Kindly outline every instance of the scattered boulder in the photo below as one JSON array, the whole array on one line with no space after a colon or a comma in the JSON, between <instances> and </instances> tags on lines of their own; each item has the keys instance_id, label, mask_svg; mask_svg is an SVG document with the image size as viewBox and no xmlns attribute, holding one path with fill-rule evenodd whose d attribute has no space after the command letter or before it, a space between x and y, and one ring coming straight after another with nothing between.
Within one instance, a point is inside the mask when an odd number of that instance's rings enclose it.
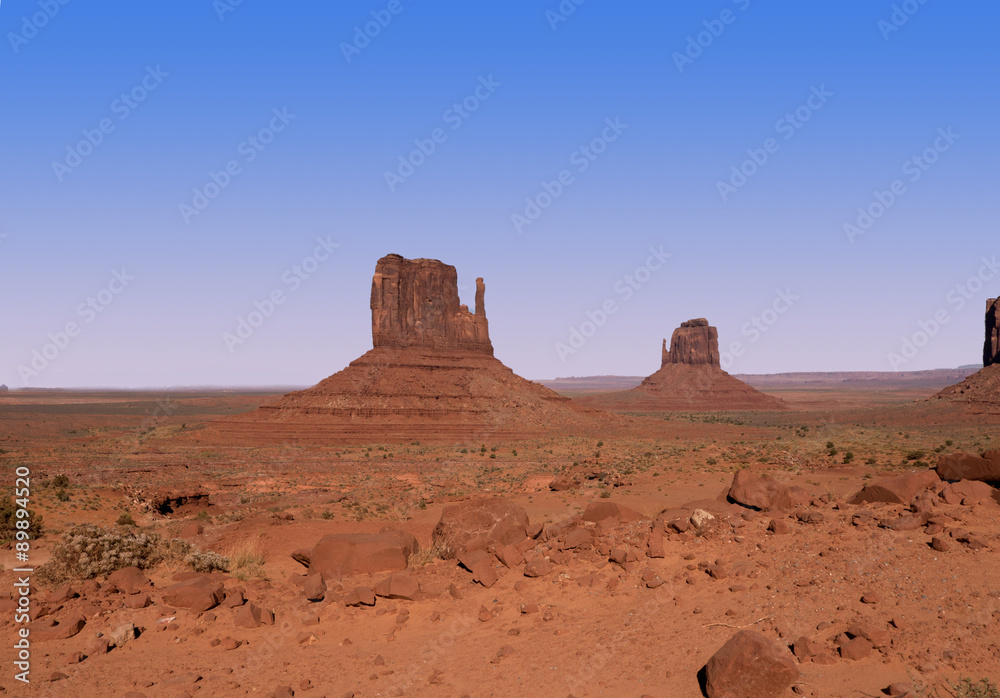
<instances>
[{"instance_id":1,"label":"scattered boulder","mask_svg":"<svg viewBox=\"0 0 1000 698\"><path fill-rule=\"evenodd\" d=\"M639 521L645 518L642 514L635 510L623 505L607 501L595 501L589 503L583 513L582 517L584 521L593 522L598 522L610 519L619 522L632 522Z\"/></svg>"},{"instance_id":2,"label":"scattered boulder","mask_svg":"<svg viewBox=\"0 0 1000 698\"><path fill-rule=\"evenodd\" d=\"M491 555L482 550L463 551L458 557L460 564L473 573L473 579L486 588L490 588L497 582L499 578L496 572L493 559Z\"/></svg>"},{"instance_id":3,"label":"scattered boulder","mask_svg":"<svg viewBox=\"0 0 1000 698\"><path fill-rule=\"evenodd\" d=\"M139 593L137 594L131 594L126 596L124 602L125 607L129 609L136 610L148 607L152 602L149 594L143 593Z\"/></svg>"},{"instance_id":4,"label":"scattered boulder","mask_svg":"<svg viewBox=\"0 0 1000 698\"><path fill-rule=\"evenodd\" d=\"M107 580L108 584L126 594L135 594L146 589L151 583L149 578L145 576L139 568L133 566L120 569L112 573Z\"/></svg>"},{"instance_id":5,"label":"scattered boulder","mask_svg":"<svg viewBox=\"0 0 1000 698\"><path fill-rule=\"evenodd\" d=\"M310 573L320 573L325 580L336 580L354 575L401 571L407 567L410 556L419 550L419 545L411 534L398 530L388 530L380 533L350 533L325 535L306 555L299 551L293 552L292 557L301 563L305 558Z\"/></svg>"},{"instance_id":6,"label":"scattered boulder","mask_svg":"<svg viewBox=\"0 0 1000 698\"><path fill-rule=\"evenodd\" d=\"M909 504L919 492L935 487L942 480L934 470L926 470L883 479L865 486L847 501L851 504L858 504L874 502L901 504Z\"/></svg>"},{"instance_id":7,"label":"scattered boulder","mask_svg":"<svg viewBox=\"0 0 1000 698\"><path fill-rule=\"evenodd\" d=\"M475 498L462 503L446 506L432 534L433 542L445 549L445 557L454 557L463 552L473 550L484 550L491 546L501 546L517 544L526 539L529 524L528 515L523 508L504 498Z\"/></svg>"},{"instance_id":8,"label":"scattered boulder","mask_svg":"<svg viewBox=\"0 0 1000 698\"><path fill-rule=\"evenodd\" d=\"M554 568L553 564L547 560L543 559L528 561L524 569L524 576L529 577L539 577L544 576L552 572Z\"/></svg>"},{"instance_id":9,"label":"scattered boulder","mask_svg":"<svg viewBox=\"0 0 1000 698\"><path fill-rule=\"evenodd\" d=\"M375 595L374 590L369 587L356 587L349 592L345 597L344 602L346 606L359 606L363 605L370 606L375 606Z\"/></svg>"},{"instance_id":10,"label":"scattered boulder","mask_svg":"<svg viewBox=\"0 0 1000 698\"><path fill-rule=\"evenodd\" d=\"M742 630L737 633L714 654L705 666L705 687L708 698L777 698L799 677L800 673L794 661L786 650L756 631Z\"/></svg>"},{"instance_id":11,"label":"scattered boulder","mask_svg":"<svg viewBox=\"0 0 1000 698\"><path fill-rule=\"evenodd\" d=\"M81 595L78 592L68 585L64 585L51 590L45 598L45 603L53 605L61 604L73 598L77 598Z\"/></svg>"},{"instance_id":12,"label":"scattered boulder","mask_svg":"<svg viewBox=\"0 0 1000 698\"><path fill-rule=\"evenodd\" d=\"M709 512L703 509L695 509L690 518L691 524L699 531L704 530L711 526L715 520L717 518Z\"/></svg>"},{"instance_id":13,"label":"scattered boulder","mask_svg":"<svg viewBox=\"0 0 1000 698\"><path fill-rule=\"evenodd\" d=\"M318 573L312 573L307 576L303 585L303 592L306 598L311 601L316 602L322 601L325 597L326 591L326 585L322 575Z\"/></svg>"},{"instance_id":14,"label":"scattered boulder","mask_svg":"<svg viewBox=\"0 0 1000 698\"><path fill-rule=\"evenodd\" d=\"M391 575L377 583L374 588L375 595L386 598L411 600L415 599L420 590L418 581L415 576L409 573L403 572Z\"/></svg>"},{"instance_id":15,"label":"scattered boulder","mask_svg":"<svg viewBox=\"0 0 1000 698\"><path fill-rule=\"evenodd\" d=\"M78 612L71 612L60 618L47 617L36 621L30 625L30 636L32 640L37 642L66 639L77 635L83 628L87 621L84 615Z\"/></svg>"},{"instance_id":16,"label":"scattered boulder","mask_svg":"<svg viewBox=\"0 0 1000 698\"><path fill-rule=\"evenodd\" d=\"M962 480L956 483L949 483L948 487L959 497L962 504L967 505L978 503L995 501L993 500L997 490L984 482L972 480Z\"/></svg>"},{"instance_id":17,"label":"scattered boulder","mask_svg":"<svg viewBox=\"0 0 1000 698\"><path fill-rule=\"evenodd\" d=\"M873 651L873 644L867 638L858 636L850 640L845 644L841 645L840 650L841 656L846 659L857 661L868 657Z\"/></svg>"},{"instance_id":18,"label":"scattered boulder","mask_svg":"<svg viewBox=\"0 0 1000 698\"><path fill-rule=\"evenodd\" d=\"M118 627L108 635L109 646L119 648L123 647L137 635L135 626L131 623L127 623Z\"/></svg>"},{"instance_id":19,"label":"scattered boulder","mask_svg":"<svg viewBox=\"0 0 1000 698\"><path fill-rule=\"evenodd\" d=\"M768 475L757 474L748 469L741 469L735 473L732 483L727 494L728 501L734 502L743 506L765 511L782 510L789 510L799 506L807 505L811 498L802 488L785 486Z\"/></svg>"},{"instance_id":20,"label":"scattered boulder","mask_svg":"<svg viewBox=\"0 0 1000 698\"><path fill-rule=\"evenodd\" d=\"M219 605L226 598L222 582L211 578L209 575L194 575L163 589L163 602L172 607L188 609L196 613L205 612Z\"/></svg>"},{"instance_id":21,"label":"scattered boulder","mask_svg":"<svg viewBox=\"0 0 1000 698\"><path fill-rule=\"evenodd\" d=\"M239 608L234 617L234 621L237 627L248 628L256 628L262 624L272 625L274 622L274 617L271 611L263 609L252 603L247 603Z\"/></svg>"},{"instance_id":22,"label":"scattered boulder","mask_svg":"<svg viewBox=\"0 0 1000 698\"><path fill-rule=\"evenodd\" d=\"M567 491L579 487L582 481L579 476L572 476L566 474L555 477L549 484L550 491Z\"/></svg>"},{"instance_id":23,"label":"scattered boulder","mask_svg":"<svg viewBox=\"0 0 1000 698\"><path fill-rule=\"evenodd\" d=\"M970 480L986 482L1000 482L1000 451L990 451L981 456L962 453L949 454L940 456L936 467L937 474L944 480Z\"/></svg>"}]
</instances>

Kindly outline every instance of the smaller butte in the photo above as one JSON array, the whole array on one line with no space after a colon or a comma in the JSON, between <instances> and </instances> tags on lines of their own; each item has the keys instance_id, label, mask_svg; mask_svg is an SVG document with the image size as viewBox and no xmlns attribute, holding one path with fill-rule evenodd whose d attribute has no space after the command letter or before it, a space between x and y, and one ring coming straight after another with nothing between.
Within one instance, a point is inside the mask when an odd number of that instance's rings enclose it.
<instances>
[{"instance_id":1,"label":"smaller butte","mask_svg":"<svg viewBox=\"0 0 1000 698\"><path fill-rule=\"evenodd\" d=\"M717 328L710 326L707 319L699 318L685 322L672 333L669 351L665 338L662 344L660 369L643 380L641 384L632 390L577 398L581 404L602 409L625 411L660 411L773 410L785 409L784 401L759 391L733 377L721 368Z\"/></svg>"}]
</instances>

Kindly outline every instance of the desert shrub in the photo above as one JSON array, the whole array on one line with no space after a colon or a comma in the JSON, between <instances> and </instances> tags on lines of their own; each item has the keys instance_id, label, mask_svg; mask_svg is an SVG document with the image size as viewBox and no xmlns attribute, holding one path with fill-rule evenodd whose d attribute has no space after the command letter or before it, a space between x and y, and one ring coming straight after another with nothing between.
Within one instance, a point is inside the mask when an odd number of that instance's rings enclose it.
<instances>
[{"instance_id":1,"label":"desert shrub","mask_svg":"<svg viewBox=\"0 0 1000 698\"><path fill-rule=\"evenodd\" d=\"M9 496L2 496L0 500L0 544L4 544L13 540L16 536L18 519L16 513L18 508ZM28 529L22 529L27 531L31 540L41 537L43 532L42 519L41 515L32 510L28 509Z\"/></svg>"},{"instance_id":2,"label":"desert shrub","mask_svg":"<svg viewBox=\"0 0 1000 698\"><path fill-rule=\"evenodd\" d=\"M925 451L919 450L909 452L906 456L906 459L910 461L916 461L922 458L926 455Z\"/></svg>"},{"instance_id":3,"label":"desert shrub","mask_svg":"<svg viewBox=\"0 0 1000 698\"><path fill-rule=\"evenodd\" d=\"M193 571L197 572L206 573L216 571L228 572L230 568L231 562L229 558L221 555L212 551L193 550L184 557L184 563L190 566Z\"/></svg>"},{"instance_id":4,"label":"desert shrub","mask_svg":"<svg viewBox=\"0 0 1000 698\"><path fill-rule=\"evenodd\" d=\"M334 518L335 516L334 512L327 510L322 512L321 517L322 519L327 520Z\"/></svg>"},{"instance_id":5,"label":"desert shrub","mask_svg":"<svg viewBox=\"0 0 1000 698\"><path fill-rule=\"evenodd\" d=\"M106 575L123 568L133 566L143 569L151 568L165 557L166 549L159 534L110 529L88 524L77 526L63 534L61 542L54 548L50 561L39 568L38 573L41 581L56 584L71 580L84 580Z\"/></svg>"},{"instance_id":6,"label":"desert shrub","mask_svg":"<svg viewBox=\"0 0 1000 698\"><path fill-rule=\"evenodd\" d=\"M713 457L711 457L706 460L707 465L713 466L717 464L718 460Z\"/></svg>"},{"instance_id":7,"label":"desert shrub","mask_svg":"<svg viewBox=\"0 0 1000 698\"><path fill-rule=\"evenodd\" d=\"M122 512L119 516L116 522L117 525L122 526L135 526L137 525L133 518L129 512Z\"/></svg>"},{"instance_id":8,"label":"desert shrub","mask_svg":"<svg viewBox=\"0 0 1000 698\"><path fill-rule=\"evenodd\" d=\"M64 488L69 486L70 482L68 476L64 475L56 475L52 480L52 486L59 488Z\"/></svg>"},{"instance_id":9,"label":"desert shrub","mask_svg":"<svg viewBox=\"0 0 1000 698\"><path fill-rule=\"evenodd\" d=\"M70 496L68 492L63 488L59 488L61 489L57 489L55 494L57 500L63 502L70 501Z\"/></svg>"},{"instance_id":10,"label":"desert shrub","mask_svg":"<svg viewBox=\"0 0 1000 698\"><path fill-rule=\"evenodd\" d=\"M1000 698L1000 689L988 679L984 678L975 683L971 678L961 678L958 684L948 682L953 693L956 698Z\"/></svg>"},{"instance_id":11,"label":"desert shrub","mask_svg":"<svg viewBox=\"0 0 1000 698\"><path fill-rule=\"evenodd\" d=\"M849 464L853 460L855 456L854 456L853 452L849 451L844 454L843 459L843 463L845 464Z\"/></svg>"}]
</instances>

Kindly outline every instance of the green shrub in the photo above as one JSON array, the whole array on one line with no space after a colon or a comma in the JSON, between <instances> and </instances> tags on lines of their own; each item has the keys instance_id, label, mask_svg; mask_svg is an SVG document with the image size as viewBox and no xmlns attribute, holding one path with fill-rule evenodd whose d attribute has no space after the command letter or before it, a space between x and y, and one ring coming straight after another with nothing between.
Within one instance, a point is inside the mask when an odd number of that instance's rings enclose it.
<instances>
[{"instance_id":1,"label":"green shrub","mask_svg":"<svg viewBox=\"0 0 1000 698\"><path fill-rule=\"evenodd\" d=\"M906 459L910 461L916 461L922 458L926 455L925 451L919 450L909 452L906 456Z\"/></svg>"},{"instance_id":2,"label":"green shrub","mask_svg":"<svg viewBox=\"0 0 1000 698\"><path fill-rule=\"evenodd\" d=\"M70 482L68 476L64 475L56 475L52 480L52 485L57 488L64 488L69 486Z\"/></svg>"},{"instance_id":3,"label":"green shrub","mask_svg":"<svg viewBox=\"0 0 1000 698\"><path fill-rule=\"evenodd\" d=\"M9 496L3 496L0 500L0 544L4 544L15 539L18 529L16 524L18 520L16 513L18 508ZM19 530L27 530L30 541L39 538L43 535L42 516L28 508L28 528Z\"/></svg>"},{"instance_id":4,"label":"green shrub","mask_svg":"<svg viewBox=\"0 0 1000 698\"><path fill-rule=\"evenodd\" d=\"M55 494L57 500L63 502L70 501L70 495L65 489L61 488L57 489Z\"/></svg>"},{"instance_id":5,"label":"green shrub","mask_svg":"<svg viewBox=\"0 0 1000 698\"><path fill-rule=\"evenodd\" d=\"M1000 698L1000 691L998 691L997 686L988 679L984 678L975 683L969 678L961 678L958 684L954 684L949 681L949 685L953 692L955 698Z\"/></svg>"},{"instance_id":6,"label":"green shrub","mask_svg":"<svg viewBox=\"0 0 1000 698\"><path fill-rule=\"evenodd\" d=\"M132 516L129 512L122 512L119 516L116 522L117 525L122 526L135 526L137 525Z\"/></svg>"}]
</instances>

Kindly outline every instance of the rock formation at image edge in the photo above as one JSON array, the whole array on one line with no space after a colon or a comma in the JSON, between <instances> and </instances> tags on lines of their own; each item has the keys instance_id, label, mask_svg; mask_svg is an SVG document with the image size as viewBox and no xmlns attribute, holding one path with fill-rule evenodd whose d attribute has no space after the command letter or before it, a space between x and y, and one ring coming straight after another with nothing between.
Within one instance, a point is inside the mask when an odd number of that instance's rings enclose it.
<instances>
[{"instance_id":1,"label":"rock formation at image edge","mask_svg":"<svg viewBox=\"0 0 1000 698\"><path fill-rule=\"evenodd\" d=\"M931 398L932 402L942 401L961 405L973 413L984 414L1000 414L1000 299L988 299L985 318L985 339L983 351L984 368L957 384L944 389Z\"/></svg>"}]
</instances>

